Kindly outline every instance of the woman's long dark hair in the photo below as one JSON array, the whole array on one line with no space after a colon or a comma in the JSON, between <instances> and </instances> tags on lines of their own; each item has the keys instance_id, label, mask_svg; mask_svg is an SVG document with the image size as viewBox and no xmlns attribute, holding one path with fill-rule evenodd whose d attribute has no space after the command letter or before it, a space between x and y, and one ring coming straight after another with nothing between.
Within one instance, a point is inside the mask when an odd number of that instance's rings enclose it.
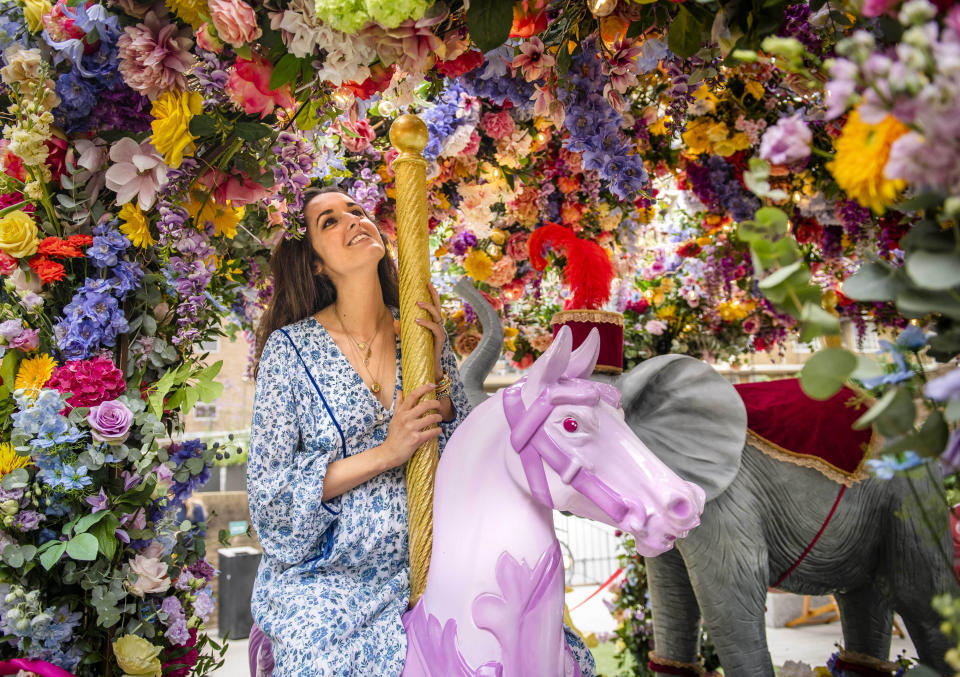
<instances>
[{"instance_id":1,"label":"woman's long dark hair","mask_svg":"<svg viewBox=\"0 0 960 677\"><path fill-rule=\"evenodd\" d=\"M317 264L322 262L313 248L308 229L305 235L299 238L282 239L273 251L270 262L274 288L272 297L261 319L256 335L254 378L257 374L260 359L266 340L273 331L313 315L336 301L336 289L328 277L315 274ZM399 307L398 267L387 252L378 264L378 274L384 302L389 307ZM307 205L319 195L333 192L347 194L335 187L310 188L304 192L302 220L307 228L305 217ZM381 232L381 238L387 247L386 240Z\"/></svg>"}]
</instances>

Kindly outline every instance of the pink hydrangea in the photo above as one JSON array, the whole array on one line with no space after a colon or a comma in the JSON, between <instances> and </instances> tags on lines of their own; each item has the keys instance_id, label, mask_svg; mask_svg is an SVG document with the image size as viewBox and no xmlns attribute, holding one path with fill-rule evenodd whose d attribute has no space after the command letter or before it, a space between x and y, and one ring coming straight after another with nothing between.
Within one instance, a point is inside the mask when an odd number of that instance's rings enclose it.
<instances>
[{"instance_id":1,"label":"pink hydrangea","mask_svg":"<svg viewBox=\"0 0 960 677\"><path fill-rule=\"evenodd\" d=\"M128 86L153 100L166 91L174 89L186 89L187 84L185 74L194 66L195 60L189 50L192 46L188 28L180 28L177 24L164 21L152 10L145 16L143 24L127 27L118 40L119 69Z\"/></svg>"},{"instance_id":2,"label":"pink hydrangea","mask_svg":"<svg viewBox=\"0 0 960 677\"><path fill-rule=\"evenodd\" d=\"M486 113L481 120L481 126L484 132L493 139L498 140L509 137L514 133L516 126L513 118L508 111L504 110L496 113Z\"/></svg>"},{"instance_id":3,"label":"pink hydrangea","mask_svg":"<svg viewBox=\"0 0 960 677\"><path fill-rule=\"evenodd\" d=\"M242 0L208 0L211 18L220 39L236 48L250 43L262 36L262 31L258 25L255 10L248 4Z\"/></svg>"},{"instance_id":4,"label":"pink hydrangea","mask_svg":"<svg viewBox=\"0 0 960 677\"><path fill-rule=\"evenodd\" d=\"M226 88L231 100L249 114L259 113L262 118L270 114L278 106L285 108L291 107L294 103L288 83L276 91L270 88L269 83L273 70L273 65L269 60L254 54L252 59L237 58L233 69L231 69Z\"/></svg>"},{"instance_id":5,"label":"pink hydrangea","mask_svg":"<svg viewBox=\"0 0 960 677\"><path fill-rule=\"evenodd\" d=\"M67 401L70 408L77 407L92 407L116 398L126 390L123 374L108 357L96 357L88 360L67 361L63 366L55 368L48 385L62 393L73 393Z\"/></svg>"}]
</instances>

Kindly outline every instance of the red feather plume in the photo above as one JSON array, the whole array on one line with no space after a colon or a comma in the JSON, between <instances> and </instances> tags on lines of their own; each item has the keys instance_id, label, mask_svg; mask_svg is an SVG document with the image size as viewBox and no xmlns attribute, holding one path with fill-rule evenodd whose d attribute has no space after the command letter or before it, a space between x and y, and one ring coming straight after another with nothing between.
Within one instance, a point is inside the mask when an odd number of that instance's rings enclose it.
<instances>
[{"instance_id":1,"label":"red feather plume","mask_svg":"<svg viewBox=\"0 0 960 677\"><path fill-rule=\"evenodd\" d=\"M614 267L606 251L595 242L577 238L571 229L555 223L548 223L533 232L528 241L529 258L532 266L537 270L543 270L547 263L544 253L545 246L565 255L566 264L563 270L564 281L573 294L565 303L566 309L599 309L610 297L610 284L614 276Z\"/></svg>"}]
</instances>

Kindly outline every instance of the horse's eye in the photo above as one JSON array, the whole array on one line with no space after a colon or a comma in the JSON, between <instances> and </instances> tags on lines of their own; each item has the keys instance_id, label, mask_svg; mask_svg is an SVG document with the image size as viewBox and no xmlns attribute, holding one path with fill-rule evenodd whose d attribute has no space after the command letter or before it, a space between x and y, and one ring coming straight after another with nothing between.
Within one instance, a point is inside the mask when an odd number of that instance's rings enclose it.
<instances>
[{"instance_id":1,"label":"horse's eye","mask_svg":"<svg viewBox=\"0 0 960 677\"><path fill-rule=\"evenodd\" d=\"M572 433L577 431L579 427L579 424L577 420L571 417L568 417L563 420L563 426L566 431Z\"/></svg>"}]
</instances>

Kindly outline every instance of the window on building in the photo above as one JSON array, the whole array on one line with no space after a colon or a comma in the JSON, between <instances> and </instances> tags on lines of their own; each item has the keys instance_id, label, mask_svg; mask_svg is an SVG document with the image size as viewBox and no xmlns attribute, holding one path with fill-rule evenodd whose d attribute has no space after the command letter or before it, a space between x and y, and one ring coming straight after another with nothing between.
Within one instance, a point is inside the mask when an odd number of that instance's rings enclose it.
<instances>
[{"instance_id":1,"label":"window on building","mask_svg":"<svg viewBox=\"0 0 960 677\"><path fill-rule=\"evenodd\" d=\"M200 348L202 353L215 353L219 351L219 347L220 343L219 339L215 339L210 341L205 341L200 344Z\"/></svg>"},{"instance_id":2,"label":"window on building","mask_svg":"<svg viewBox=\"0 0 960 677\"><path fill-rule=\"evenodd\" d=\"M864 336L857 343L859 352L870 354L879 352L880 348L879 343L880 338L875 325L870 323L866 325Z\"/></svg>"},{"instance_id":3,"label":"window on building","mask_svg":"<svg viewBox=\"0 0 960 677\"><path fill-rule=\"evenodd\" d=\"M816 338L811 343L802 343L795 339L791 342L791 347L794 353L801 354L807 354L818 351L822 346L822 342L820 338Z\"/></svg>"},{"instance_id":4,"label":"window on building","mask_svg":"<svg viewBox=\"0 0 960 677\"><path fill-rule=\"evenodd\" d=\"M216 418L217 412L217 408L216 404L210 404L198 403L194 408L194 415L196 419L207 420Z\"/></svg>"}]
</instances>

